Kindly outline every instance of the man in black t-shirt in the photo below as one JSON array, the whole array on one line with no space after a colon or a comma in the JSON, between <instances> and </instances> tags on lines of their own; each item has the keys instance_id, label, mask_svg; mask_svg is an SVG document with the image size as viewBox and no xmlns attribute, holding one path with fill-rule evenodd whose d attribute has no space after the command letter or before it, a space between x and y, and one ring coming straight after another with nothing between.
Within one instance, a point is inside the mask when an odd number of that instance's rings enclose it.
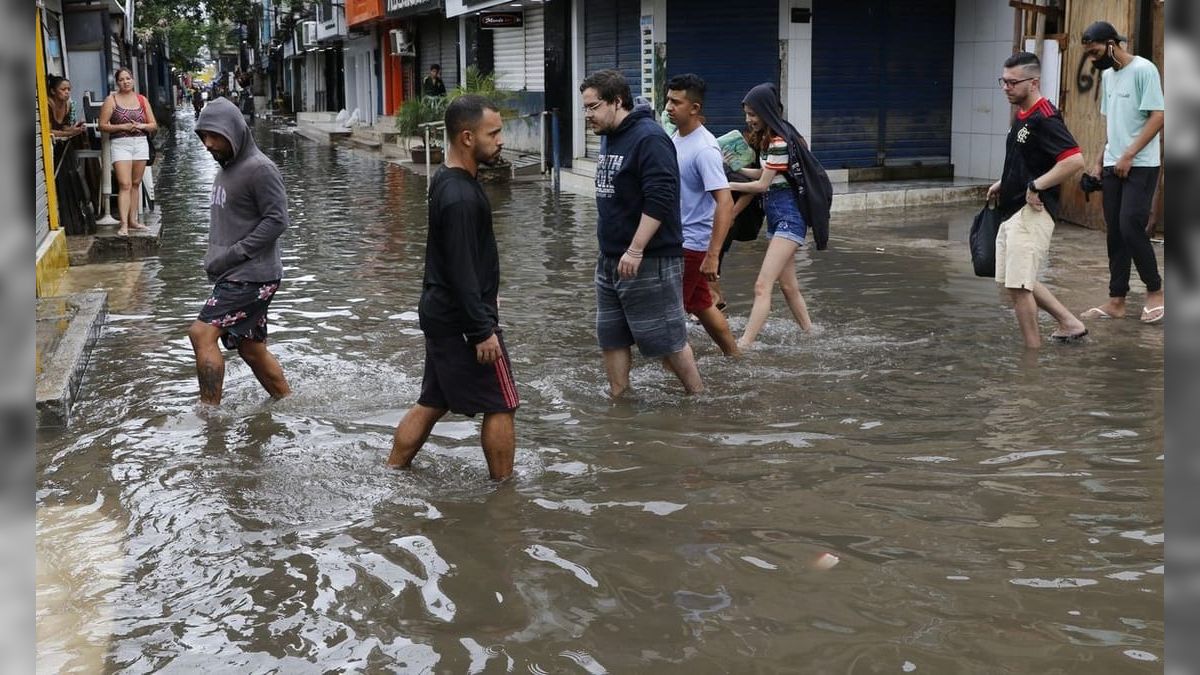
<instances>
[{"instance_id":1,"label":"man in black t-shirt","mask_svg":"<svg viewBox=\"0 0 1200 675\"><path fill-rule=\"evenodd\" d=\"M1038 308L1048 311L1059 324L1051 338L1063 342L1080 339L1088 333L1084 324L1058 301L1038 279L1047 261L1051 236L1059 209L1059 185L1083 169L1084 161L1080 148L1066 128L1060 113L1040 92L1040 62L1036 55L1021 51L1005 61L1000 84L1009 101L1018 108L1009 133L1002 177L988 189L988 199L997 199L1002 223L996 241L996 280L1008 289L1026 347L1039 348L1042 342L1037 319Z\"/></svg>"},{"instance_id":2,"label":"man in black t-shirt","mask_svg":"<svg viewBox=\"0 0 1200 675\"><path fill-rule=\"evenodd\" d=\"M515 449L514 413L520 403L498 319L499 257L493 229L490 204L475 175L479 164L496 160L503 146L499 111L481 97L468 94L449 104L445 116L449 145L446 164L431 181L424 281L419 306L420 326L425 336L426 357L421 395L396 428L388 466L406 469L427 439L435 423L449 411L470 416L483 413L481 442L491 478L498 480L511 476Z\"/></svg>"}]
</instances>

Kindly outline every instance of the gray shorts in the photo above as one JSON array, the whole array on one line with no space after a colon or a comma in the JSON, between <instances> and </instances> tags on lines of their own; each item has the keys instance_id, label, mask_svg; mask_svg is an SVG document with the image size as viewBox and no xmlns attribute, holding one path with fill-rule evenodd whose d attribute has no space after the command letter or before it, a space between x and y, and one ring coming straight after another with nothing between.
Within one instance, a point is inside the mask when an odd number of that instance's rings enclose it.
<instances>
[{"instance_id":1,"label":"gray shorts","mask_svg":"<svg viewBox=\"0 0 1200 675\"><path fill-rule=\"evenodd\" d=\"M683 350L687 344L687 325L682 299L683 257L644 258L635 278L626 280L619 277L617 270L619 259L600 255L597 261L595 280L597 303L597 334L599 346L604 350L623 349L636 344L644 358L660 358Z\"/></svg>"}]
</instances>

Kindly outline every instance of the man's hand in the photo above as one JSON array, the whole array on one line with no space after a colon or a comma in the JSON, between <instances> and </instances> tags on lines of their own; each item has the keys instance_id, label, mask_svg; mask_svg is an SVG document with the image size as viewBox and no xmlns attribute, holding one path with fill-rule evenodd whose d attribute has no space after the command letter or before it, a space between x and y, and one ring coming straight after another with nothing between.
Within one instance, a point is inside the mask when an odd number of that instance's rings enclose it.
<instances>
[{"instance_id":1,"label":"man's hand","mask_svg":"<svg viewBox=\"0 0 1200 675\"><path fill-rule=\"evenodd\" d=\"M494 363L500 358L502 354L498 337L494 332L489 338L475 345L478 363L486 365Z\"/></svg>"},{"instance_id":2,"label":"man's hand","mask_svg":"<svg viewBox=\"0 0 1200 675\"><path fill-rule=\"evenodd\" d=\"M1123 179L1127 177L1132 167L1132 159L1134 158L1124 155L1118 159L1118 160L1114 167L1114 171L1115 175Z\"/></svg>"},{"instance_id":3,"label":"man's hand","mask_svg":"<svg viewBox=\"0 0 1200 675\"><path fill-rule=\"evenodd\" d=\"M986 199L990 201L998 198L1002 181L998 180L989 187L987 192Z\"/></svg>"},{"instance_id":4,"label":"man's hand","mask_svg":"<svg viewBox=\"0 0 1200 675\"><path fill-rule=\"evenodd\" d=\"M719 258L706 253L705 257L702 261L699 269L702 276L709 282L716 282L719 278L718 270Z\"/></svg>"},{"instance_id":5,"label":"man's hand","mask_svg":"<svg viewBox=\"0 0 1200 675\"><path fill-rule=\"evenodd\" d=\"M1026 203L1036 211L1040 211L1044 209L1044 205L1038 194L1027 188L1026 197Z\"/></svg>"},{"instance_id":6,"label":"man's hand","mask_svg":"<svg viewBox=\"0 0 1200 675\"><path fill-rule=\"evenodd\" d=\"M636 277L642 261L642 251L629 248L621 257L618 263L618 275L623 279L631 279Z\"/></svg>"}]
</instances>

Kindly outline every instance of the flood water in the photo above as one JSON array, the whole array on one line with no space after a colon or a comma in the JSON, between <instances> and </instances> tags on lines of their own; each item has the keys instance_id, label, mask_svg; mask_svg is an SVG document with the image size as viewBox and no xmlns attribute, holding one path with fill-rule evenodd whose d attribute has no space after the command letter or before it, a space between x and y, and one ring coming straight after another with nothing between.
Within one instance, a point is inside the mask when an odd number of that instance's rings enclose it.
<instances>
[{"instance_id":1,"label":"flood water","mask_svg":"<svg viewBox=\"0 0 1200 675\"><path fill-rule=\"evenodd\" d=\"M1024 355L1016 325L991 281L973 278L964 244L972 206L836 217L829 251L800 254L796 268L817 328L807 336L796 328L778 295L758 348L742 361L725 360L697 324L690 333L708 391L690 399L660 365L635 358L633 396L610 403L593 331L594 200L530 184L490 186L502 264L501 315L523 404L518 414L516 479L499 486L487 480L476 420L448 415L408 473L384 468L394 425L418 396L424 352L417 317L425 236L425 179L373 157L258 128L258 139L286 176L293 222L284 239L286 279L271 308L271 342L295 394L272 404L236 355L229 360L224 401L217 412L198 410L194 365L185 330L210 290L201 269L214 164L181 117L175 146L160 154L161 256L133 269L140 282L115 297L68 430L38 439L38 670L127 672L770 673L1160 672L1163 647L1163 331L1131 320L1091 323L1089 341ZM1103 299L1106 283L1103 234L1059 226L1048 279L1060 298L1077 312ZM764 241L734 247L723 275L733 329L744 326ZM841 560L830 569L814 564L826 552Z\"/></svg>"}]
</instances>

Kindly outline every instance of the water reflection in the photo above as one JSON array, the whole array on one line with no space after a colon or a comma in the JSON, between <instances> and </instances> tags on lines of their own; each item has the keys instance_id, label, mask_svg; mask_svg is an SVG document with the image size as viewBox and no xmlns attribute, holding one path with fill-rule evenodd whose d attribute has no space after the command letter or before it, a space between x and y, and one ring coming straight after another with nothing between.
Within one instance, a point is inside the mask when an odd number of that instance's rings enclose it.
<instances>
[{"instance_id":1,"label":"water reflection","mask_svg":"<svg viewBox=\"0 0 1200 675\"><path fill-rule=\"evenodd\" d=\"M1095 325L1089 344L1048 349L1023 361L1011 317L992 284L972 277L963 242L970 209L938 208L896 223L885 216L839 218L831 251L804 255L797 267L819 329L806 336L783 314L767 322L757 350L741 362L724 359L696 325L691 334L709 391L687 400L657 363L637 363L631 400L610 404L593 335L594 208L589 200L527 184L490 186L502 259L501 311L521 393L516 480L497 487L487 480L475 421L454 417L439 425L410 473L382 470L393 426L418 394L423 353L416 317L424 248L424 180L370 157L259 129L260 144L279 163L288 183L294 227L284 236L286 280L271 310L273 344L296 395L271 404L240 360L230 359L223 407L200 413L186 328L208 289L199 263L206 235L206 195L215 167L184 123L158 179L165 229L162 256L143 265L138 294L109 299L116 309L96 352L71 431L39 438L39 667L60 669L261 671L396 670L403 672L737 672L751 659L762 670L959 672L1071 670L1086 662L1098 672L1153 668L1162 653L1162 332L1132 322ZM1050 283L1068 306L1080 304L1105 258L1099 236L1065 227L1057 231ZM734 330L743 326L763 245L737 246L722 277ZM842 561L829 570L813 563L829 552Z\"/></svg>"}]
</instances>

